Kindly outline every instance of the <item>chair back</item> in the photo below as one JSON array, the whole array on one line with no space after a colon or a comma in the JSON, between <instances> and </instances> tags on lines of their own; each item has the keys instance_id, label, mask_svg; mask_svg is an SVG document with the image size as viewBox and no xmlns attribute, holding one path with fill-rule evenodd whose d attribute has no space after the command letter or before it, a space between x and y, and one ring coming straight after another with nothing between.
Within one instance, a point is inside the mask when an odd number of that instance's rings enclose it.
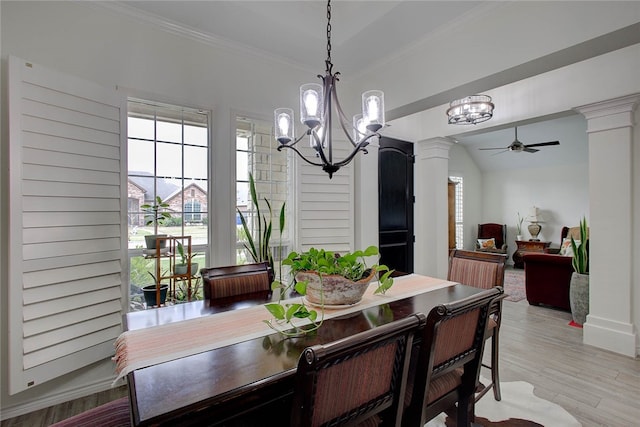
<instances>
[{"instance_id":1,"label":"chair back","mask_svg":"<svg viewBox=\"0 0 640 427\"><path fill-rule=\"evenodd\" d=\"M495 287L458 301L434 307L429 314L416 360L415 371L410 371L410 376L415 373L413 388L409 389L405 403L406 407L402 426L422 426L428 421L443 411L452 408L458 401L458 425L465 425L461 418L473 421L474 403L474 394L478 380L484 345L485 330L491 304L503 294L502 287Z\"/></svg>"},{"instance_id":2,"label":"chair back","mask_svg":"<svg viewBox=\"0 0 640 427\"><path fill-rule=\"evenodd\" d=\"M487 289L496 286L503 286L506 260L506 256L494 253L459 250L451 250L449 258L449 264L447 280L478 288Z\"/></svg>"},{"instance_id":3,"label":"chair back","mask_svg":"<svg viewBox=\"0 0 640 427\"><path fill-rule=\"evenodd\" d=\"M412 347L414 335L420 331L426 321L426 316L419 313L328 344L309 347L304 350L298 362L291 419L291 425L315 427L329 425L353 425L381 414L386 425L400 425L402 407L401 402L404 398L410 350Z\"/></svg>"},{"instance_id":4,"label":"chair back","mask_svg":"<svg viewBox=\"0 0 640 427\"><path fill-rule=\"evenodd\" d=\"M487 239L494 238L496 243L495 248L498 250L506 250L506 231L507 229L506 224L488 223L478 224L478 228L477 239Z\"/></svg>"},{"instance_id":5,"label":"chair back","mask_svg":"<svg viewBox=\"0 0 640 427\"><path fill-rule=\"evenodd\" d=\"M254 292L265 291L270 291L273 278L273 273L267 262L249 264L206 268L200 270L203 282L205 300L235 296Z\"/></svg>"}]
</instances>

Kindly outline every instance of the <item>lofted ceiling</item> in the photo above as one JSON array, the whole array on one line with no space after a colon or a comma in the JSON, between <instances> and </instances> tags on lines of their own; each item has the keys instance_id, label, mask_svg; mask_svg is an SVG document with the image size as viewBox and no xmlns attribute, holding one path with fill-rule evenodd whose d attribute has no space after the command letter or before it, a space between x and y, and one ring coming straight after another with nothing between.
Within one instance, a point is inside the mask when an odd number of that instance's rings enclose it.
<instances>
[{"instance_id":1,"label":"lofted ceiling","mask_svg":"<svg viewBox=\"0 0 640 427\"><path fill-rule=\"evenodd\" d=\"M168 30L262 55L267 55L287 63L319 73L323 72L326 55L326 1L129 1L103 2L106 6L161 26ZM422 40L449 25L459 25L468 16L491 7L491 1L355 1L335 0L332 4L332 60L335 65L334 72L353 73L382 61ZM510 152L482 151L477 148L508 146L514 139L513 127L495 128L476 133L460 128L460 135L452 135L464 147L482 171L543 167L574 162L587 162L586 123L581 116L576 115L536 123L519 123L518 138L525 144L555 140L560 140L560 146L545 147L535 154Z\"/></svg>"}]
</instances>

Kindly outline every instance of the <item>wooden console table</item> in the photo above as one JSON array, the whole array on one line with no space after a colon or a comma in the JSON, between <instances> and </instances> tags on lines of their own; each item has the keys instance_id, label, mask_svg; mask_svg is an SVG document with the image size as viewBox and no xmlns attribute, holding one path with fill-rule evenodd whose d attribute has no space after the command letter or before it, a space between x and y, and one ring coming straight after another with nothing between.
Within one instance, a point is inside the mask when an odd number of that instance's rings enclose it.
<instances>
[{"instance_id":1,"label":"wooden console table","mask_svg":"<svg viewBox=\"0 0 640 427\"><path fill-rule=\"evenodd\" d=\"M551 242L539 241L530 241L516 241L517 249L513 254L512 258L514 262L514 267L520 269L524 268L523 253L527 252L531 252L544 253L551 244Z\"/></svg>"}]
</instances>

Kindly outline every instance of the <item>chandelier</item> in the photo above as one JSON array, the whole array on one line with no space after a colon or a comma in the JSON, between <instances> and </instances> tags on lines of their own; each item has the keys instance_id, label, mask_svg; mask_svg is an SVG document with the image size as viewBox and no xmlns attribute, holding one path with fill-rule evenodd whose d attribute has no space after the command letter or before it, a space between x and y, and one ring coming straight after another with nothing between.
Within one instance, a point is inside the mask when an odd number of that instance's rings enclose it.
<instances>
[{"instance_id":1,"label":"chandelier","mask_svg":"<svg viewBox=\"0 0 640 427\"><path fill-rule=\"evenodd\" d=\"M362 95L362 114L355 115L351 121L345 115L338 100L336 85L340 72L333 72L333 65L331 61L331 0L327 4L327 54L325 76L317 75L322 80L322 84L314 83L303 84L300 88L300 121L307 129L300 137L295 137L294 120L293 110L289 108L277 108L274 112L274 129L275 137L279 143L278 152L285 148L289 148L296 152L303 160L312 165L319 166L329 174L329 178L343 166L347 165L359 151L367 153L366 147L374 136L380 137L378 130L385 126L384 107L384 95L382 91L376 90L365 91ZM336 117L343 131L352 147L351 153L343 160L335 161L333 157L332 135L333 107L335 108ZM311 159L304 156L295 146L308 134L310 145L315 151L315 158Z\"/></svg>"},{"instance_id":2,"label":"chandelier","mask_svg":"<svg viewBox=\"0 0 640 427\"><path fill-rule=\"evenodd\" d=\"M472 95L461 99L450 102L450 107L447 111L448 121L449 124L477 124L489 120L493 114L494 105L491 101L491 97L487 95Z\"/></svg>"}]
</instances>

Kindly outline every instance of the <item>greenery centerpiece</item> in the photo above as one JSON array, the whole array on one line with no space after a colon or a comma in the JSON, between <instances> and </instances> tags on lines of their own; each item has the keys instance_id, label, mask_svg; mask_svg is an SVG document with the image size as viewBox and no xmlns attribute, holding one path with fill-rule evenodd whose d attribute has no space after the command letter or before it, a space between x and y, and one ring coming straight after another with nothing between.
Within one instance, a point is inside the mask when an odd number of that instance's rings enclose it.
<instances>
[{"instance_id":1,"label":"greenery centerpiece","mask_svg":"<svg viewBox=\"0 0 640 427\"><path fill-rule=\"evenodd\" d=\"M365 251L359 250L341 255L333 252L314 248L302 253L292 252L281 262L290 268L291 281L286 285L277 280L272 283L272 290L281 292L279 301L265 306L274 319L264 321L271 327L286 336L296 336L316 330L322 325L325 305L350 305L359 302L370 282L377 276L379 284L373 294L384 294L393 284L392 271L386 265L378 264L368 267L365 258L379 255L378 247L370 246ZM283 298L293 290L303 297L297 302L284 302ZM295 322L302 319L308 319L305 325ZM314 308L319 308L322 313L319 318L318 311Z\"/></svg>"},{"instance_id":2,"label":"greenery centerpiece","mask_svg":"<svg viewBox=\"0 0 640 427\"><path fill-rule=\"evenodd\" d=\"M572 264L574 269L574 273L572 273L570 284L570 304L573 321L581 326L586 321L586 317L589 311L589 277L588 254L588 230L586 218L583 218L580 222L580 240L576 241L571 235L571 245L573 252Z\"/></svg>"},{"instance_id":3,"label":"greenery centerpiece","mask_svg":"<svg viewBox=\"0 0 640 427\"><path fill-rule=\"evenodd\" d=\"M169 203L163 202L160 196L156 196L153 203L146 203L140 206L140 207L145 214L145 223L147 226L153 224L154 228L153 234L145 235L145 241L148 249L156 249L156 242L158 237L166 237L166 234L158 234L158 226L163 224L172 217L169 211ZM164 248L166 245L166 240L163 240L159 242L160 244L160 248Z\"/></svg>"}]
</instances>

